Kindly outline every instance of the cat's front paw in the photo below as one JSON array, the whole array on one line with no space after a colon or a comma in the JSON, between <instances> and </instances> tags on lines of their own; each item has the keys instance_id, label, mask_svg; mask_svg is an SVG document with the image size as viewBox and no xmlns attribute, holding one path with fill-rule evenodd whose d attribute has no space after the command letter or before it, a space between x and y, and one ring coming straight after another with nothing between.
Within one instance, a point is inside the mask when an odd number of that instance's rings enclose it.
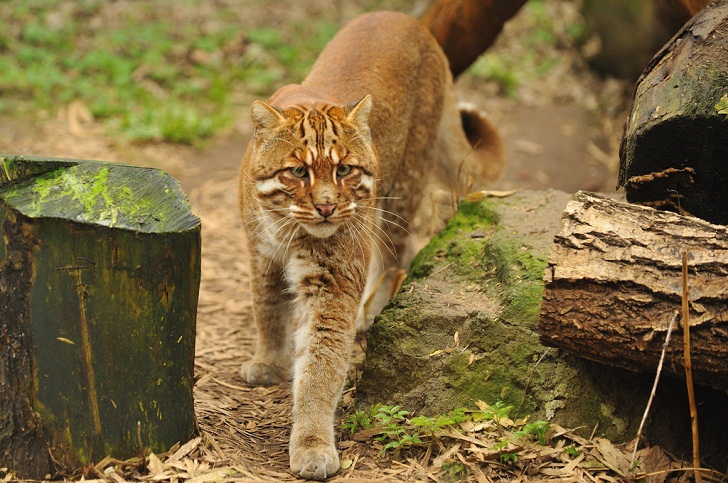
<instances>
[{"instance_id":1,"label":"cat's front paw","mask_svg":"<svg viewBox=\"0 0 728 483\"><path fill-rule=\"evenodd\" d=\"M277 384L290 380L290 368L275 365L252 360L244 362L241 366L240 373L242 378L246 383L256 385L263 385L268 386Z\"/></svg>"},{"instance_id":2,"label":"cat's front paw","mask_svg":"<svg viewBox=\"0 0 728 483\"><path fill-rule=\"evenodd\" d=\"M330 446L321 446L299 450L291 449L290 467L292 472L301 478L317 480L323 480L334 475L338 470L340 466L338 454L334 445Z\"/></svg>"}]
</instances>

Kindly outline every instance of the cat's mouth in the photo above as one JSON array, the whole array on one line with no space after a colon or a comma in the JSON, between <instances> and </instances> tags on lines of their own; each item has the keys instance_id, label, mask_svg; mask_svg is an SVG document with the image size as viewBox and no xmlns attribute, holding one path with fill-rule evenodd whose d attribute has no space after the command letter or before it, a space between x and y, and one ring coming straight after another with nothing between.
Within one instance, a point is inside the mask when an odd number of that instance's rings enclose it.
<instances>
[{"instance_id":1,"label":"cat's mouth","mask_svg":"<svg viewBox=\"0 0 728 483\"><path fill-rule=\"evenodd\" d=\"M340 222L328 219L323 219L316 223L301 223L304 229L311 235L318 238L327 238L333 235L337 231L341 224Z\"/></svg>"}]
</instances>

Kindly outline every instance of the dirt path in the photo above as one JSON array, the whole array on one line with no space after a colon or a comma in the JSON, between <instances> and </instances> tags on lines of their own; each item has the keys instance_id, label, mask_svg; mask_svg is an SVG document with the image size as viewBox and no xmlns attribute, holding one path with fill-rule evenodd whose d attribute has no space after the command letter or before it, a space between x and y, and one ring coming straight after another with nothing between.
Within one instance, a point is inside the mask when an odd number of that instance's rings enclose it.
<instances>
[{"instance_id":1,"label":"dirt path","mask_svg":"<svg viewBox=\"0 0 728 483\"><path fill-rule=\"evenodd\" d=\"M232 467L236 473L254 479L295 480L288 472L287 444L290 421L290 387L286 384L269 388L247 386L237 374L240 363L252 356L255 335L251 320L251 300L247 286L247 263L241 236L241 225L237 211L237 168L246 144L243 134L234 139L221 139L203 151L171 145L120 146L104 136L93 123L80 130L63 110L56 119L3 119L0 123L0 152L103 160L158 167L178 178L189 197L194 213L202 219L202 276L197 323L195 402L198 422L208 441L198 449L197 458L213 467ZM541 111L515 106L495 113L509 148L510 164L504 177L495 187L499 189L556 187L570 192L580 188L598 189L607 184L609 170L606 164L588 156L589 124L583 122L586 115L577 105L554 107ZM342 458L355 463L337 478L372 480L426 480L425 469L416 465L380 461L366 444L348 441L341 444Z\"/></svg>"},{"instance_id":2,"label":"dirt path","mask_svg":"<svg viewBox=\"0 0 728 483\"><path fill-rule=\"evenodd\" d=\"M105 136L97 122L77 119L72 112L62 109L51 117L0 118L0 153L8 153L111 161L162 168L179 179L191 202L193 211L202 221L202 276L197 325L195 400L198 422L207 439L194 454L199 463L214 467L231 467L234 474L260 480L295 480L288 472L287 442L290 420L290 390L288 384L267 388L245 386L238 374L239 363L252 356L255 335L251 320L251 300L247 286L247 266L237 208L237 168L251 130L244 113L233 137L219 139L203 150L160 144L141 146L120 144ZM614 107L623 104L624 85L599 81L568 67L522 92L518 101L493 95L480 81L465 77L458 82L459 96L486 109L498 125L507 147L509 162L505 175L492 189L538 189L555 188L570 192L580 189L613 191L617 163L616 152L623 116L617 108L607 115L595 106L606 97ZM334 479L412 481L427 480L426 470L413 461L405 463L378 460L368 443L341 442L342 459L350 460L351 466ZM505 32L503 43L505 49L515 33Z\"/></svg>"}]
</instances>

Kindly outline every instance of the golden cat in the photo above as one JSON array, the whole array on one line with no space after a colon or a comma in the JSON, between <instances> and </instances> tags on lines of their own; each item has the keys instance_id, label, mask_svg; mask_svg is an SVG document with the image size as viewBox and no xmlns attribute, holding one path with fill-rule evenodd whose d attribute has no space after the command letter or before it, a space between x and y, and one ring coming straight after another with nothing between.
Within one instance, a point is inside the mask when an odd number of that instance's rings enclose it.
<instances>
[{"instance_id":1,"label":"golden cat","mask_svg":"<svg viewBox=\"0 0 728 483\"><path fill-rule=\"evenodd\" d=\"M458 174L464 166L480 181L500 169L502 147L496 132L487 121L472 111L461 120L446 59L433 37L416 19L400 13L380 12L360 16L333 37L302 84L285 86L272 95L268 104L256 100L251 106L254 134L241 165L240 204L249 248L254 314L258 335L255 356L241 367L242 378L250 384L275 384L293 378L293 424L290 439L290 468L297 476L324 480L340 468L334 433L334 413L344 385L357 318L365 294L376 285L385 287L374 296L373 312L382 308L389 296L387 283L373 283L393 268L405 267L410 258L408 227L420 203L429 176ZM478 148L472 148L463 129L464 122L471 129ZM493 154L490 166L482 158Z\"/></svg>"}]
</instances>

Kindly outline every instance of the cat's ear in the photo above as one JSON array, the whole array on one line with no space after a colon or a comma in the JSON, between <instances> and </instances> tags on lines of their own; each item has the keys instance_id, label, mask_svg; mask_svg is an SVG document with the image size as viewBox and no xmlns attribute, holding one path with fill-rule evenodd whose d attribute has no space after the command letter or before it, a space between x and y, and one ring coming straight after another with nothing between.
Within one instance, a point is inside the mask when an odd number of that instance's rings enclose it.
<instances>
[{"instance_id":1,"label":"cat's ear","mask_svg":"<svg viewBox=\"0 0 728 483\"><path fill-rule=\"evenodd\" d=\"M347 120L353 124L362 128L366 126L372 105L372 100L371 95L366 95L364 98L357 102L353 102L347 106Z\"/></svg>"},{"instance_id":2,"label":"cat's ear","mask_svg":"<svg viewBox=\"0 0 728 483\"><path fill-rule=\"evenodd\" d=\"M263 133L276 128L282 124L285 120L285 118L278 110L259 100L254 100L251 106L251 115L255 130L260 133Z\"/></svg>"}]
</instances>

